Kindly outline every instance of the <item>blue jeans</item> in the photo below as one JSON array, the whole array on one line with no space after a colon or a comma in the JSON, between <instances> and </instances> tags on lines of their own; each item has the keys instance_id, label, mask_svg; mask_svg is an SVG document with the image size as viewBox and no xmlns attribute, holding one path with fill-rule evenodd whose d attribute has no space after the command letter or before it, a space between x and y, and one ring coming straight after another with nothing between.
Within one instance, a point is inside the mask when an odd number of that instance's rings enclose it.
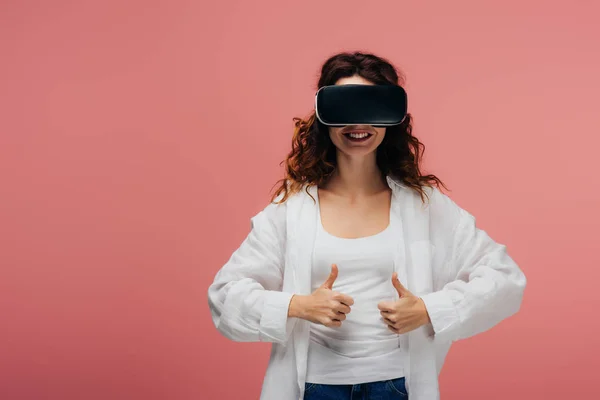
<instances>
[{"instance_id":1,"label":"blue jeans","mask_svg":"<svg viewBox=\"0 0 600 400\"><path fill-rule=\"evenodd\" d=\"M408 397L405 385L405 377L395 379L358 384L346 384L338 385L306 383L305 388L304 400L407 400Z\"/></svg>"}]
</instances>

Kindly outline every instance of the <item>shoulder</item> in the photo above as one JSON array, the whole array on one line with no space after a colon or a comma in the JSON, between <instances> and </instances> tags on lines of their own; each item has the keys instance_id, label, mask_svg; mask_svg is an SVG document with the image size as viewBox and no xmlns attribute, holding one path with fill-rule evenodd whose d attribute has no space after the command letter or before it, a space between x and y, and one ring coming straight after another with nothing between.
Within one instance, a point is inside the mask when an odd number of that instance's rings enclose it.
<instances>
[{"instance_id":1,"label":"shoulder","mask_svg":"<svg viewBox=\"0 0 600 400\"><path fill-rule=\"evenodd\" d=\"M452 198L443 192L436 186L422 186L425 196L424 203L418 191L400 182L394 181L397 187L396 190L402 194L402 199L405 200L409 199L411 201L404 201L405 205L410 203L410 207L419 208L427 212L432 228L438 228L446 232L451 231L456 228L460 222L472 216Z\"/></svg>"},{"instance_id":2,"label":"shoulder","mask_svg":"<svg viewBox=\"0 0 600 400\"><path fill-rule=\"evenodd\" d=\"M433 187L427 186L423 188L429 199L429 205L433 212L448 214L458 214L462 208L447 194L442 192L438 187Z\"/></svg>"},{"instance_id":3,"label":"shoulder","mask_svg":"<svg viewBox=\"0 0 600 400\"><path fill-rule=\"evenodd\" d=\"M289 195L287 199L282 202L283 194L279 195L266 205L255 215L251 219L253 229L262 230L269 230L285 237L286 231L289 208L294 209L294 204L296 204L301 195L298 193L294 193Z\"/></svg>"},{"instance_id":4,"label":"shoulder","mask_svg":"<svg viewBox=\"0 0 600 400\"><path fill-rule=\"evenodd\" d=\"M279 203L274 202L278 199L269 203L251 218L251 225L252 229L263 230L273 230L279 233L285 233L287 208L287 202Z\"/></svg>"},{"instance_id":5,"label":"shoulder","mask_svg":"<svg viewBox=\"0 0 600 400\"><path fill-rule=\"evenodd\" d=\"M476 218L447 194L443 193L437 188L430 188L428 189L431 202L429 215L431 236L436 240L442 240L443 242L450 243L460 242L462 237L466 235L471 234L476 230Z\"/></svg>"},{"instance_id":6,"label":"shoulder","mask_svg":"<svg viewBox=\"0 0 600 400\"><path fill-rule=\"evenodd\" d=\"M447 194L443 193L438 187L427 187L428 193L431 200L431 214L435 217L449 219L457 224L462 220L474 218L473 216L454 199Z\"/></svg>"},{"instance_id":7,"label":"shoulder","mask_svg":"<svg viewBox=\"0 0 600 400\"><path fill-rule=\"evenodd\" d=\"M404 203L411 204L414 206L420 206L429 208L429 211L435 213L451 214L458 213L460 207L454 200L444 193L436 186L428 186L426 185L420 186L425 194L424 204L419 192L413 188L408 186L402 182L391 178L390 181L394 186L395 191L400 194ZM411 201L406 202L407 199Z\"/></svg>"}]
</instances>

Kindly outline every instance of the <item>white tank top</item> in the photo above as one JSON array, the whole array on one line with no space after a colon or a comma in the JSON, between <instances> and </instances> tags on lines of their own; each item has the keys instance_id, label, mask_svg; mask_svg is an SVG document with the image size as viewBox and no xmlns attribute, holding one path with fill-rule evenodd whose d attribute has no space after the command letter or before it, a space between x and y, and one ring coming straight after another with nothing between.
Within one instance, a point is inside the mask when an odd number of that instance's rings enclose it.
<instances>
[{"instance_id":1,"label":"white tank top","mask_svg":"<svg viewBox=\"0 0 600 400\"><path fill-rule=\"evenodd\" d=\"M328 277L331 271L331 264L336 264L338 268L338 276L333 285L333 290L351 296L355 302L341 327L327 327L321 324L311 323L306 382L326 384L356 384L398 378L404 376L403 367L404 350L400 347L399 335L390 331L381 316L377 304L383 300L397 300L398 295L391 281L395 251L398 238L392 236L392 217L386 229L375 235L353 239L338 238L325 231L321 223L320 206L318 210L318 226L312 267L311 292L317 289Z\"/></svg>"}]
</instances>

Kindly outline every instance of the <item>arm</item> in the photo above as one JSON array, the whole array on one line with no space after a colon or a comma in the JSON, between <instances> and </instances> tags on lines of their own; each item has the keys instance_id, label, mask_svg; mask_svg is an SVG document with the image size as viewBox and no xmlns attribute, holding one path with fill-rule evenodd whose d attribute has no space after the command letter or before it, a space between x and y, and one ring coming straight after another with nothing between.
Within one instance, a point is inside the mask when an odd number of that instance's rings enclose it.
<instances>
[{"instance_id":1,"label":"arm","mask_svg":"<svg viewBox=\"0 0 600 400\"><path fill-rule=\"evenodd\" d=\"M486 232L476 227L475 218L446 197L443 197L444 206L442 212L453 222L448 225L453 227L449 235L445 235L448 249L442 273L447 279L441 290L421 296L426 307L436 337L443 340L454 341L466 338L489 329L504 319L516 313L520 308L526 283L525 275L506 251L506 246L495 242Z\"/></svg>"},{"instance_id":2,"label":"arm","mask_svg":"<svg viewBox=\"0 0 600 400\"><path fill-rule=\"evenodd\" d=\"M241 342L270 342L285 343L289 337L296 318L288 316L289 305L293 294L280 291L282 287L285 245L285 203L277 205L272 203L251 219L251 231L240 246L226 263L217 273L213 282L208 289L208 302L214 325L226 338Z\"/></svg>"}]
</instances>

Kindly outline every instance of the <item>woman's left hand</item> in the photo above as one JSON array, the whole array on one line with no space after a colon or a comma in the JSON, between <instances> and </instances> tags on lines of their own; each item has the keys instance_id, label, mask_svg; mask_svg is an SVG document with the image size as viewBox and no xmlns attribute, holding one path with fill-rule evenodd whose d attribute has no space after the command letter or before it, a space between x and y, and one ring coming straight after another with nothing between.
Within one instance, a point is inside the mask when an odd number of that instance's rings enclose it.
<instances>
[{"instance_id":1,"label":"woman's left hand","mask_svg":"<svg viewBox=\"0 0 600 400\"><path fill-rule=\"evenodd\" d=\"M424 303L422 299L414 295L401 284L397 276L395 271L392 276L392 283L401 298L395 301L381 301L378 305L381 315L387 324L389 329L395 333L400 334L409 332L431 322Z\"/></svg>"}]
</instances>

